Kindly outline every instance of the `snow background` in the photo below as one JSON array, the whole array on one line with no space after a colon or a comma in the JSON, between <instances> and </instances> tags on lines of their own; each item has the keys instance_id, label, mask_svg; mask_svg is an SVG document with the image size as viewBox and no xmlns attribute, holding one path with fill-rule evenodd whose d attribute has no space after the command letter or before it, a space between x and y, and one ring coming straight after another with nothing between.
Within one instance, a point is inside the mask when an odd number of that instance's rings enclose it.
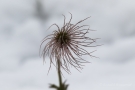
<instances>
[{"instance_id":1,"label":"snow background","mask_svg":"<svg viewBox=\"0 0 135 90\"><path fill-rule=\"evenodd\" d=\"M85 66L81 73L71 67L71 76L64 72L64 80L67 80L67 84L70 84L69 90L135 90L135 70L134 72L135 64L135 4L135 0L11 0L0 0L0 90L48 90L49 83L53 83L58 84L57 76L55 68L53 66L48 76L47 74L49 66L49 63L43 64L42 58L39 57L39 47L42 39L53 31L53 29L46 31L46 30L51 24L56 23L61 27L63 23L63 19L62 14L63 14L67 17L66 21L68 21L70 17L69 11L73 14L73 18L72 23L75 23L89 16L92 17L81 24L86 24L90 25L91 29L98 30L90 33L89 36L93 38L95 37L102 38L96 42L99 44L104 44L103 46L95 48L89 48L88 51L98 50L92 54L100 58L100 59L84 57L93 63L85 64Z\"/></svg>"}]
</instances>

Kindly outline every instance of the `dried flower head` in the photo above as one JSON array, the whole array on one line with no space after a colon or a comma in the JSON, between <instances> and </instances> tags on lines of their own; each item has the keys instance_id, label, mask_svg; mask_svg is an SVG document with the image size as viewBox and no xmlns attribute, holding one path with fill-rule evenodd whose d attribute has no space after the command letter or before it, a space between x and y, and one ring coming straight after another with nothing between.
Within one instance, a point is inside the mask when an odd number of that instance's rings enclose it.
<instances>
[{"instance_id":1,"label":"dried flower head","mask_svg":"<svg viewBox=\"0 0 135 90\"><path fill-rule=\"evenodd\" d=\"M66 71L66 72L70 73L70 66L72 66L76 68L77 70L82 69L82 63L88 63L90 62L85 60L80 56L85 55L89 55L91 57L95 57L90 54L93 52L86 52L88 51L82 48L83 47L97 47L95 46L91 46L91 44L95 42L97 38L95 39L89 38L91 37L86 37L86 34L89 33L90 29L89 29L89 25L86 25L78 26L78 24L91 17L88 17L80 21L75 24L71 24L72 16L71 12L71 17L68 23L65 23L65 17L63 14L64 18L64 23L62 28L60 28L57 24L52 24L49 28L53 26L54 25L57 27L57 30L56 30L51 34L45 37L42 42L40 48L44 42L48 42L47 43L44 47L41 55L43 56L43 60L45 60L45 57L48 56L49 56L50 60L50 66L49 71L50 69L52 64L57 67L57 63L59 60L60 66L60 67ZM84 27L88 27L88 28L84 28Z\"/></svg>"}]
</instances>

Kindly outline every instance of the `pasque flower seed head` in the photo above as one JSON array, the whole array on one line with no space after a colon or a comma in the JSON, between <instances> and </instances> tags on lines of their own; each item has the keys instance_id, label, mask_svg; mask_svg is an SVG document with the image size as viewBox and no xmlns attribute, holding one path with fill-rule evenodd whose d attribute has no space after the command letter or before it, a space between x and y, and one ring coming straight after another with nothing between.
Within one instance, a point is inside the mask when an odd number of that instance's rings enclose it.
<instances>
[{"instance_id":1,"label":"pasque flower seed head","mask_svg":"<svg viewBox=\"0 0 135 90\"><path fill-rule=\"evenodd\" d=\"M52 64L55 66L58 66L56 65L59 59L60 64L60 67L66 71L68 73L70 73L70 66L72 66L76 68L77 70L82 69L82 63L89 63L89 61L84 60L82 57L82 55L89 55L91 57L95 57L90 54L94 51L90 52L81 47L95 47L99 45L93 46L90 45L95 42L98 38L94 39L90 38L91 37L86 37L86 34L90 32L88 31L92 31L89 29L89 25L85 25L79 26L78 24L91 17L88 17L80 21L75 24L71 24L72 16L71 12L71 17L68 23L65 23L65 19L66 19L64 15L64 23L62 27L61 28L56 24L52 24L49 28L55 25L57 28L57 30L53 31L53 33L45 37L42 42L40 47L40 49L44 42L46 42L46 44L43 49L41 55L43 56L43 60L45 60L46 56L49 56L50 60L50 69Z\"/></svg>"}]
</instances>

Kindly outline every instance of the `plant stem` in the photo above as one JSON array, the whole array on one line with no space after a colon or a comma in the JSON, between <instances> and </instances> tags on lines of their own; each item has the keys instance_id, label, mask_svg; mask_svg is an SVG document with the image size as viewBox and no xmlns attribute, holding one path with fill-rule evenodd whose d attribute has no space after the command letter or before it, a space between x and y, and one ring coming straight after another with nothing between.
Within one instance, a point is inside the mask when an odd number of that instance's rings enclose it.
<instances>
[{"instance_id":1,"label":"plant stem","mask_svg":"<svg viewBox=\"0 0 135 90\"><path fill-rule=\"evenodd\" d=\"M59 87L63 86L62 85L62 79L61 74L60 63L59 58L57 63L58 67L58 73L59 83Z\"/></svg>"}]
</instances>

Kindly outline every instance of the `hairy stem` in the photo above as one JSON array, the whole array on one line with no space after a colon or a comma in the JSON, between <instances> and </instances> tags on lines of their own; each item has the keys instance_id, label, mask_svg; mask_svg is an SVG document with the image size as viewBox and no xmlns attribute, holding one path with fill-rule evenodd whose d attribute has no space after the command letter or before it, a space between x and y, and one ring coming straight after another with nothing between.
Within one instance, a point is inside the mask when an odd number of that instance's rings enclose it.
<instances>
[{"instance_id":1,"label":"hairy stem","mask_svg":"<svg viewBox=\"0 0 135 90\"><path fill-rule=\"evenodd\" d=\"M59 83L59 87L63 86L62 85L62 79L61 74L60 63L59 58L57 63L58 67L58 73Z\"/></svg>"}]
</instances>

